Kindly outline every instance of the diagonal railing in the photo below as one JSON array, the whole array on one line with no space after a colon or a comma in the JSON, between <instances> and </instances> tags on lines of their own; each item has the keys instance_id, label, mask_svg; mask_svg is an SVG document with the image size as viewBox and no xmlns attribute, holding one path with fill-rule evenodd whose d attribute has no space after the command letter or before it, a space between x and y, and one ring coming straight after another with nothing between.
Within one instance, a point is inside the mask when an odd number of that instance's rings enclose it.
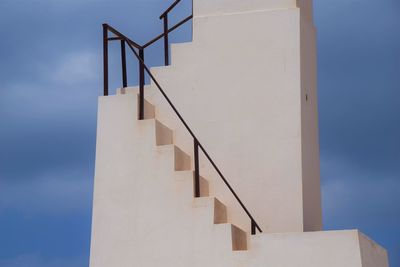
<instances>
[{"instance_id":1,"label":"diagonal railing","mask_svg":"<svg viewBox=\"0 0 400 267\"><path fill-rule=\"evenodd\" d=\"M104 87L104 96L109 96L108 79L108 42L120 40L121 44L122 81L123 88L127 87L126 45L127 45L139 62L139 120L144 120L144 96L145 74L147 73L165 99L194 140L194 165L195 169L194 174L194 189L195 197L200 197L200 178L199 155L199 150L201 150L240 205L251 221L251 234L255 235L257 230L261 233L263 232L251 214L227 180L221 171L212 159L206 150L165 92L152 73L149 68L145 63L144 56L144 49L150 46L157 41L164 38L164 45L165 65L169 65L169 42L168 35L175 30L193 18L193 13L169 29L168 16L171 11L178 5L181 0L176 0L166 11L161 14L160 19L163 19L164 25L164 32L142 46L130 39L108 24L103 24L103 53ZM110 31L115 36L108 37Z\"/></svg>"}]
</instances>

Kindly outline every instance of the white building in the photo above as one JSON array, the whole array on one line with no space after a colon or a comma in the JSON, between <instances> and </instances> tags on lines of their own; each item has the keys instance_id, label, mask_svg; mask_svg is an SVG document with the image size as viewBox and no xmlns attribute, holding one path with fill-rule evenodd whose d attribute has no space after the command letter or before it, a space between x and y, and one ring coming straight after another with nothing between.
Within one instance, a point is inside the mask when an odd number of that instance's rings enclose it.
<instances>
[{"instance_id":1,"label":"white building","mask_svg":"<svg viewBox=\"0 0 400 267\"><path fill-rule=\"evenodd\" d=\"M145 88L145 120L138 120L138 88L125 88L118 90L117 95L100 97L98 120L96 166L90 267L123 267L127 266L148 267L206 267L388 267L387 252L357 230L337 231L322 231L316 79L316 44L311 0L193 0L193 39L191 43L171 44L171 66L152 68L151 72L236 193L262 231L251 236L251 220L205 155L200 151L200 197L194 197L194 160L193 139L161 93L154 81Z\"/></svg>"}]
</instances>

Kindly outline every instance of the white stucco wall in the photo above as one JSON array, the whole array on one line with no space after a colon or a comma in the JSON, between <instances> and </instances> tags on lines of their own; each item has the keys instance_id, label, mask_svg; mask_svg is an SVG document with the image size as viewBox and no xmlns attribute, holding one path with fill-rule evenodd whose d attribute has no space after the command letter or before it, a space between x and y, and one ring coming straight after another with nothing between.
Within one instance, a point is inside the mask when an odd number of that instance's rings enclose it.
<instances>
[{"instance_id":1,"label":"white stucco wall","mask_svg":"<svg viewBox=\"0 0 400 267\"><path fill-rule=\"evenodd\" d=\"M216 207L214 197L193 198L193 179L190 162L177 157L177 152L172 145L165 145L173 140L173 133L154 120L137 121L137 101L135 93L100 98L99 105L96 166L90 263L90 267L130 266L153 267L204 267L262 267L269 266L294 267L388 267L386 251L357 231L340 231L301 233L260 234L237 239L233 233L232 227L226 220L225 213L230 213L231 209L223 210L223 203L218 202ZM233 251L235 243L240 251ZM243 248L238 242L247 244Z\"/></svg>"},{"instance_id":2,"label":"white stucco wall","mask_svg":"<svg viewBox=\"0 0 400 267\"><path fill-rule=\"evenodd\" d=\"M203 199L193 200L193 177L190 171L175 172L174 148L170 146L156 146L156 127L155 120L137 121L137 103L135 95L101 97L99 103L97 148L91 248L90 267L105 267L116 266L120 267L137 266L145 267L166 266L182 267L193 266L232 266L232 250L231 229L229 224L214 225L214 211L210 201Z\"/></svg>"},{"instance_id":3,"label":"white stucco wall","mask_svg":"<svg viewBox=\"0 0 400 267\"><path fill-rule=\"evenodd\" d=\"M319 145L318 114L317 74L316 59L316 31L312 21L305 15L300 18L300 28L301 32L300 37L301 61L301 110L302 144L302 169L303 199L304 231L320 230L322 227L322 218L320 176Z\"/></svg>"},{"instance_id":4,"label":"white stucco wall","mask_svg":"<svg viewBox=\"0 0 400 267\"><path fill-rule=\"evenodd\" d=\"M389 263L388 258L387 251L382 247L373 241L368 237L362 233L358 232L359 241L361 258L363 267L372 267L385 266L389 267Z\"/></svg>"},{"instance_id":5,"label":"white stucco wall","mask_svg":"<svg viewBox=\"0 0 400 267\"><path fill-rule=\"evenodd\" d=\"M172 46L172 65L168 67L152 68L153 73L194 130L205 147L265 231L272 232L314 230L320 230L322 226L320 199L319 166L319 156L315 75L315 37L314 28L310 21L302 28L300 12L298 7L266 10L262 6L255 10L257 1L245 2L252 11L197 16L196 9L193 27L193 43L177 44ZM237 212L231 214L233 221L246 228L249 228L249 221L206 161L202 161L203 173L213 178L211 190L230 207ZM178 140L189 154L192 149L191 139L184 139L185 131L172 119L165 118L171 114L167 105L163 111L164 100L155 96L150 100L160 106L159 116L163 116L168 125L178 132ZM306 89L310 101L304 102ZM301 32L305 35L307 40L301 39ZM301 68L311 68L305 72Z\"/></svg>"},{"instance_id":6,"label":"white stucco wall","mask_svg":"<svg viewBox=\"0 0 400 267\"><path fill-rule=\"evenodd\" d=\"M217 0L211 1L193 0L194 14L196 17L217 15L233 13L239 13L256 11L265 10L287 8L293 8L297 6L297 0L249 0L245 1L237 0Z\"/></svg>"},{"instance_id":7,"label":"white stucco wall","mask_svg":"<svg viewBox=\"0 0 400 267\"><path fill-rule=\"evenodd\" d=\"M292 233L270 234L260 235L252 238L250 250L242 255L242 260L243 266L258 266L303 267L317 266L330 267L350 267L363 266L388 267L386 251L374 242L369 246L362 245L366 240L365 236L356 230L348 230L346 231L335 231L300 233ZM361 254L369 255L373 262L368 263L365 259L361 257Z\"/></svg>"}]
</instances>

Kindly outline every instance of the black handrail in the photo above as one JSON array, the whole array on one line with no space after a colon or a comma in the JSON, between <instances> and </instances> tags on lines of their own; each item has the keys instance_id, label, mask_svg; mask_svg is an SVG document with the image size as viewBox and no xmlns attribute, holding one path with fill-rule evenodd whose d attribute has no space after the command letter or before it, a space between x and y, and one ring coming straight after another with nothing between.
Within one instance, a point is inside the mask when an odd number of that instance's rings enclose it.
<instances>
[{"instance_id":1,"label":"black handrail","mask_svg":"<svg viewBox=\"0 0 400 267\"><path fill-rule=\"evenodd\" d=\"M169 65L169 44L168 35L169 31L168 18L169 12L171 12L181 1L182 0L177 0L160 15L159 19L163 19L164 31L162 35L155 38L157 39L162 38L163 35L164 37L164 44L165 66ZM179 23L170 29L174 30L179 27L188 21L193 18L193 8L192 11L192 15L183 20ZM155 40L148 43L153 43ZM193 5L193 0L192 2L192 7Z\"/></svg>"},{"instance_id":2,"label":"black handrail","mask_svg":"<svg viewBox=\"0 0 400 267\"><path fill-rule=\"evenodd\" d=\"M172 27L168 29L164 33L160 34L156 37L151 40L144 45L143 44L143 48L145 48L151 45L162 38L166 35L166 33L168 34L173 31L175 30L193 18L193 15L190 15Z\"/></svg>"},{"instance_id":3,"label":"black handrail","mask_svg":"<svg viewBox=\"0 0 400 267\"><path fill-rule=\"evenodd\" d=\"M160 15L159 19L161 19L166 16L167 16L170 11L175 8L175 6L181 2L181 0L177 0L169 7Z\"/></svg>"},{"instance_id":4,"label":"black handrail","mask_svg":"<svg viewBox=\"0 0 400 267\"><path fill-rule=\"evenodd\" d=\"M251 233L252 235L256 234L256 229L261 233L263 232L253 217L229 183L203 146L170 99L157 81L144 61L144 49L163 37L165 38L165 44L166 48L165 53L165 65L169 65L168 48L168 34L176 29L188 21L193 18L193 14L180 22L171 28L168 28L168 13L182 0L177 0L159 17L164 19L164 33L158 36L142 46L133 41L112 27L107 24L103 24L103 36L104 90L104 95L108 96L108 41L113 41L117 40L121 41L122 82L123 87L127 87L126 53L125 48L125 42L139 61L139 120L144 120L144 93L145 73L147 73L159 90L194 140L194 160L195 170L194 174L195 186L195 197L200 197L200 178L199 155L199 147L221 178L247 215L251 221ZM108 38L108 33L109 31L116 35L115 37Z\"/></svg>"},{"instance_id":5,"label":"black handrail","mask_svg":"<svg viewBox=\"0 0 400 267\"><path fill-rule=\"evenodd\" d=\"M108 26L108 31L112 32L113 34L117 35L117 38L112 37L107 39L111 41L114 40L122 40L122 39L134 46L135 48L139 49L143 48L143 47L130 39L124 35L114 28L109 25Z\"/></svg>"}]
</instances>

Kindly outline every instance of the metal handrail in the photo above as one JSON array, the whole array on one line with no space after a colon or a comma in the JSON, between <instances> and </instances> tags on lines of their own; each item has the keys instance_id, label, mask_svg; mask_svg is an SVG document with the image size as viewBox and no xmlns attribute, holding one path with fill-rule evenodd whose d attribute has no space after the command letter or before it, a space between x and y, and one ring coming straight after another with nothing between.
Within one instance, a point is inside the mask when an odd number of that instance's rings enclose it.
<instances>
[{"instance_id":1,"label":"metal handrail","mask_svg":"<svg viewBox=\"0 0 400 267\"><path fill-rule=\"evenodd\" d=\"M177 3L178 5L181 1L182 0L177 0L169 7L160 15L159 19L161 19L166 16L167 16L169 12L177 6Z\"/></svg>"},{"instance_id":2,"label":"metal handrail","mask_svg":"<svg viewBox=\"0 0 400 267\"><path fill-rule=\"evenodd\" d=\"M159 17L164 19L164 33L158 36L142 46L133 41L112 27L107 24L103 24L103 33L104 87L104 95L108 96L108 42L111 41L117 40L121 41L121 51L122 71L123 87L127 87L126 55L125 44L126 43L139 62L139 120L144 120L144 87L145 73L148 74L161 93L194 140L194 156L195 170L194 174L195 186L195 197L200 197L200 178L199 155L199 147L204 154L221 178L247 215L251 221L251 233L252 235L256 234L256 229L261 233L263 232L251 214L215 163L197 137L177 109L160 85L151 72L149 68L145 63L144 58L144 49L163 37L165 38L165 44L168 49L168 34L176 29L188 21L193 18L193 14L175 25L172 28L168 28L168 13L182 0L177 0ZM166 48L165 53L165 65L168 65L168 51ZM115 37L108 38L108 33L109 31L116 35Z\"/></svg>"},{"instance_id":3,"label":"metal handrail","mask_svg":"<svg viewBox=\"0 0 400 267\"><path fill-rule=\"evenodd\" d=\"M118 36L117 38L113 37L107 39L111 41L114 40L119 40L123 39L128 43L129 43L135 47L135 48L139 49L143 48L142 46L133 41L127 37L111 26L107 24L108 28L108 32L109 31Z\"/></svg>"},{"instance_id":4,"label":"metal handrail","mask_svg":"<svg viewBox=\"0 0 400 267\"><path fill-rule=\"evenodd\" d=\"M166 31L167 33L168 34L173 31L175 30L193 18L193 15L191 15L182 20L178 23L174 25L174 26L170 28ZM151 40L144 45L143 44L143 48L145 48L151 45L165 36L165 32L161 34L160 34L156 37Z\"/></svg>"}]
</instances>

